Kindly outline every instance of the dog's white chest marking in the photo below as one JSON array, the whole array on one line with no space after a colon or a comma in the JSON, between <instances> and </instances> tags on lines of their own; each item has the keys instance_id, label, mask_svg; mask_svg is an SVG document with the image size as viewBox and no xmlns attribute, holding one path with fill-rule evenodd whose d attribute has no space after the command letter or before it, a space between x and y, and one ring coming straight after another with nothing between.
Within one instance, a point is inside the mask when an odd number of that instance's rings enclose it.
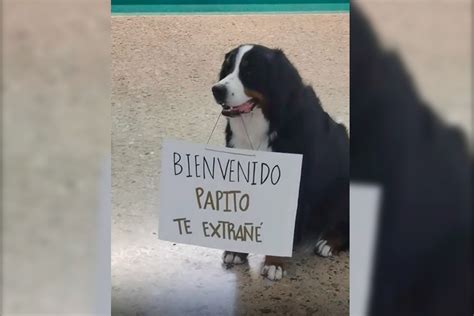
<instances>
[{"instance_id":1,"label":"dog's white chest marking","mask_svg":"<svg viewBox=\"0 0 474 316\"><path fill-rule=\"evenodd\" d=\"M265 151L271 151L270 142L276 135L273 134L269 135L269 123L264 116L260 108L255 108L252 112L235 117L229 118L229 122L232 132L232 136L230 140L230 145L235 148Z\"/></svg>"}]
</instances>

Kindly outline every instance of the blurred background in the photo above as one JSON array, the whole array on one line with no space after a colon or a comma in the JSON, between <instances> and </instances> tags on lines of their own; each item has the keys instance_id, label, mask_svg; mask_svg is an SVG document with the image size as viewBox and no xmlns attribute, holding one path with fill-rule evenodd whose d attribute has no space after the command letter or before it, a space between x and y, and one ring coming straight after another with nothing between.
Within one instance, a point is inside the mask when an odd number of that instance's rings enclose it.
<instances>
[{"instance_id":1,"label":"blurred background","mask_svg":"<svg viewBox=\"0 0 474 316\"><path fill-rule=\"evenodd\" d=\"M105 315L110 313L110 211L111 49L110 4L106 1L65 1L3 0L2 5L2 264L2 315L76 314ZM465 307L470 301L472 243L471 166L461 138L472 145L472 26L472 9L470 0L395 0L375 1L359 0L351 2L370 23L384 49L396 52L413 81L414 89L426 108L430 109L440 118L442 130L447 125L459 128L461 132L451 141L441 142L441 153L458 153L457 163L445 165L452 158L446 157L427 174L437 175L436 171L447 169L447 174L441 178L421 177L429 181L447 183L443 188L460 188L461 196L447 195L448 202L454 197L461 203L441 214L454 214L453 226L460 234L444 244L435 244L432 248L433 257L426 261L413 257L406 257L413 262L419 262L429 272L417 281L411 273L404 273L401 284L407 285L406 295L397 301L379 301L389 307L398 306L399 315L420 303L418 312L440 303L440 312L451 306L450 314L469 312ZM376 183L383 188L383 178L362 164L355 180ZM368 48L363 29L359 35L352 34L351 50ZM443 285L438 292L428 296L418 297L427 288L408 285ZM388 222L389 227L401 227L412 222L403 217ZM370 118L364 121L351 121L351 138L360 122L369 123L371 116L362 110L361 117ZM434 216L438 221L435 226L441 233L448 224L441 225L446 218ZM397 249L407 249L410 243L402 239ZM465 280L457 286L444 279L452 275L454 281ZM413 155L405 161L416 161L419 151L412 149ZM368 103L352 99L355 92L351 89L351 105ZM366 84L363 73L355 73L362 85ZM395 192L405 184L400 182L392 185ZM378 257L394 258L397 253L382 254ZM428 197L443 196L443 192L434 191ZM428 268L441 261L441 270ZM397 140L408 140L411 136L404 133ZM428 198L418 208L437 200ZM390 236L396 241L402 229ZM364 151L371 152L370 144L363 145ZM455 174L459 181L445 181ZM397 198L387 201L399 207ZM378 144L392 142L381 137ZM405 270L399 269L392 282ZM394 272L393 267L388 267L386 274ZM412 271L424 271L414 267ZM284 36L277 32L274 37Z\"/></svg>"},{"instance_id":2,"label":"blurred background","mask_svg":"<svg viewBox=\"0 0 474 316\"><path fill-rule=\"evenodd\" d=\"M46 1L6 0L2 2L1 32L2 42L2 284L2 315L61 315L110 314L110 176L110 7L107 1L73 1L51 0Z\"/></svg>"},{"instance_id":3,"label":"blurred background","mask_svg":"<svg viewBox=\"0 0 474 316\"><path fill-rule=\"evenodd\" d=\"M364 196L366 204L359 202L355 208L351 203L351 225L355 220L361 224L351 226L351 294L365 290L368 294L361 313L373 315L471 315L473 311L472 281L473 227L472 202L472 2L459 1L353 1L351 8L351 172L352 184L375 188L372 193ZM352 240L365 234L372 226L373 230L372 240L368 240L364 248L372 248L368 259L360 266L354 265L357 247ZM352 282L352 276L362 273L370 265L364 289L360 283ZM378 199L378 209L372 214L369 210ZM364 216L364 221L359 221L359 216Z\"/></svg>"},{"instance_id":4,"label":"blurred background","mask_svg":"<svg viewBox=\"0 0 474 316\"><path fill-rule=\"evenodd\" d=\"M396 0L356 0L351 2L369 20L375 33L386 50L396 52L401 58L413 80L415 88L421 97L431 109L437 113L446 123L456 126L463 130L465 136L472 139L472 52L472 1L466 0L435 0L431 1L417 0L412 1ZM357 38L354 38L353 44L357 46Z\"/></svg>"}]
</instances>

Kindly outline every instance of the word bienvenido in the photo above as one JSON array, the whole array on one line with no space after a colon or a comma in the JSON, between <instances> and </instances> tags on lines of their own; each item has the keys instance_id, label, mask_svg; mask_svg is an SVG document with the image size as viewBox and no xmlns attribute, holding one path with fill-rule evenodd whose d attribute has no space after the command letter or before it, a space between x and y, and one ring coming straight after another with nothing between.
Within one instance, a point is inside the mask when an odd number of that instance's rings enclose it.
<instances>
[{"instance_id":1,"label":"word bienvenido","mask_svg":"<svg viewBox=\"0 0 474 316\"><path fill-rule=\"evenodd\" d=\"M233 159L222 159L218 157L209 158L204 156L187 154L183 155L177 152L173 152L173 158L174 176L182 175L188 177L205 178L210 178L214 179L218 177L225 181L232 182L245 182L253 185L269 183L276 186L281 178L281 170L278 164L271 166L265 162L251 161L243 162Z\"/></svg>"}]
</instances>

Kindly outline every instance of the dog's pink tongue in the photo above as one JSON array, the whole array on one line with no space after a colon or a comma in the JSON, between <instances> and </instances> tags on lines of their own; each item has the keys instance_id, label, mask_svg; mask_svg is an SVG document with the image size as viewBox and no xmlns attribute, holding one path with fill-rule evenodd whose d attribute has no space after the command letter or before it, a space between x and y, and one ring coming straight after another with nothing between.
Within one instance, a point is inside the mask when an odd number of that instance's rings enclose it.
<instances>
[{"instance_id":1,"label":"dog's pink tongue","mask_svg":"<svg viewBox=\"0 0 474 316\"><path fill-rule=\"evenodd\" d=\"M254 103L250 100L238 106L227 108L223 109L222 112L223 115L231 117L236 116L237 116L243 113L247 113L251 112L254 106Z\"/></svg>"},{"instance_id":2,"label":"dog's pink tongue","mask_svg":"<svg viewBox=\"0 0 474 316\"><path fill-rule=\"evenodd\" d=\"M251 101L247 101L247 102L234 108L234 110L235 110L241 113L247 113L251 111L253 105Z\"/></svg>"}]
</instances>

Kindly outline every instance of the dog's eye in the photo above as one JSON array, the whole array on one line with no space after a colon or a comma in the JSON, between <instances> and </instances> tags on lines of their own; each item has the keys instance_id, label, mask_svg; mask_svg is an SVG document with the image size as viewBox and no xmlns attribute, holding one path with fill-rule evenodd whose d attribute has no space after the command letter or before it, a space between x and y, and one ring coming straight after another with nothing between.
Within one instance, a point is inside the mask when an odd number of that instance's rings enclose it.
<instances>
[{"instance_id":1,"label":"dog's eye","mask_svg":"<svg viewBox=\"0 0 474 316\"><path fill-rule=\"evenodd\" d=\"M223 70L227 70L225 71L229 70L229 69L231 65L230 66L230 61L228 57L227 59L225 59L222 66Z\"/></svg>"},{"instance_id":2,"label":"dog's eye","mask_svg":"<svg viewBox=\"0 0 474 316\"><path fill-rule=\"evenodd\" d=\"M251 75L252 73L252 66L251 68L247 60L243 60L241 63L241 72L246 75Z\"/></svg>"}]
</instances>

